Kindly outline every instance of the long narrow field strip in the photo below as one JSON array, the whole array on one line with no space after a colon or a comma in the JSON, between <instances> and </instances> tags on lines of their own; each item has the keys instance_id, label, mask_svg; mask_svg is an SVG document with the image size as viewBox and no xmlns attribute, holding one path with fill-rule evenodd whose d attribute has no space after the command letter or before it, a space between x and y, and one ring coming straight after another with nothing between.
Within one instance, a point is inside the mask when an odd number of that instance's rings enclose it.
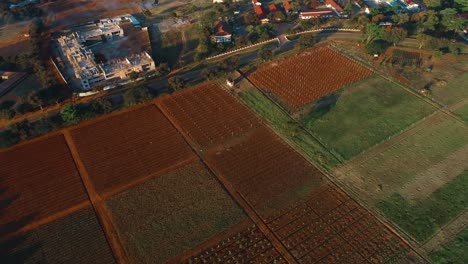
<instances>
[{"instance_id":1,"label":"long narrow field strip","mask_svg":"<svg viewBox=\"0 0 468 264\"><path fill-rule=\"evenodd\" d=\"M2 255L2 263L107 263L116 263L102 230L92 209L89 207L60 219L41 226L36 229L0 243Z\"/></svg>"},{"instance_id":2,"label":"long narrow field strip","mask_svg":"<svg viewBox=\"0 0 468 264\"><path fill-rule=\"evenodd\" d=\"M244 135L244 140L232 142L221 149L216 148L209 150L206 154L206 161L219 177L222 177L229 181L254 209L264 216L281 208L286 204L319 187L325 177L314 167L265 127L263 127Z\"/></svg>"},{"instance_id":3,"label":"long narrow field strip","mask_svg":"<svg viewBox=\"0 0 468 264\"><path fill-rule=\"evenodd\" d=\"M170 263L185 263L189 264L202 263L279 263L277 264L287 263L264 235L253 222L249 220L241 223L233 228L211 240L188 252L171 260Z\"/></svg>"},{"instance_id":4,"label":"long narrow field strip","mask_svg":"<svg viewBox=\"0 0 468 264\"><path fill-rule=\"evenodd\" d=\"M119 235L132 263L162 263L193 248L214 236L227 230L247 218L245 214L232 199L215 178L204 166L201 162L195 162L174 170L112 197L106 202L116 223Z\"/></svg>"},{"instance_id":5,"label":"long narrow field strip","mask_svg":"<svg viewBox=\"0 0 468 264\"><path fill-rule=\"evenodd\" d=\"M62 212L73 207L80 207L80 204L89 202L88 197L63 136L58 133L41 139L26 143L4 151L0 152L0 190L1 188L0 198L2 202L2 211L0 215L0 226L2 226L2 234L17 231L19 228Z\"/></svg>"},{"instance_id":6,"label":"long narrow field strip","mask_svg":"<svg viewBox=\"0 0 468 264\"><path fill-rule=\"evenodd\" d=\"M306 105L311 103L338 90L347 85L370 76L373 72L332 50L326 47L319 47L301 53L282 61L274 61L262 66L248 77L257 87L271 94L285 104L289 110L295 111Z\"/></svg>"},{"instance_id":7,"label":"long narrow field strip","mask_svg":"<svg viewBox=\"0 0 468 264\"><path fill-rule=\"evenodd\" d=\"M160 173L195 160L196 156L192 151L183 138L164 116L153 104L141 107L102 119L74 128L70 132L79 154L93 183L98 194L120 191L156 173Z\"/></svg>"},{"instance_id":8,"label":"long narrow field strip","mask_svg":"<svg viewBox=\"0 0 468 264\"><path fill-rule=\"evenodd\" d=\"M158 103L159 107L170 117L177 126L182 128L185 133L192 141L201 146L209 146L240 135L251 129L259 125L259 120L245 107L237 102L234 97L221 89L214 82L208 82L192 88L179 92L167 97L162 98Z\"/></svg>"}]
</instances>

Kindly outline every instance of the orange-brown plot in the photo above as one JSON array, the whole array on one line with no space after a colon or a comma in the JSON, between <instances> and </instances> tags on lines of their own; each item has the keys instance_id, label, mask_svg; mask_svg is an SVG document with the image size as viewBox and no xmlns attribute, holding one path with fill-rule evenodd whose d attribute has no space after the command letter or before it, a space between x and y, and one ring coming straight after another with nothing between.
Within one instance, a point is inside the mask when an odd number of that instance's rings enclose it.
<instances>
[{"instance_id":1,"label":"orange-brown plot","mask_svg":"<svg viewBox=\"0 0 468 264\"><path fill-rule=\"evenodd\" d=\"M98 193L106 195L122 190L136 183L143 181L149 177L164 172L195 160L196 157L184 139L157 108L153 105L148 105L100 119L71 130L71 134L77 148L80 157Z\"/></svg>"},{"instance_id":2,"label":"orange-brown plot","mask_svg":"<svg viewBox=\"0 0 468 264\"><path fill-rule=\"evenodd\" d=\"M163 98L159 102L159 106L192 141L201 146L209 146L240 135L259 124L259 120L243 105L237 102L235 98L212 82L208 82Z\"/></svg>"},{"instance_id":3,"label":"orange-brown plot","mask_svg":"<svg viewBox=\"0 0 468 264\"><path fill-rule=\"evenodd\" d=\"M287 105L290 110L294 111L321 98L330 94L352 83L370 76L373 73L368 69L360 65L345 57L337 52L326 47L318 47L296 55L283 61L277 61L271 62L262 66L248 77L254 85L268 93L270 93Z\"/></svg>"},{"instance_id":4,"label":"orange-brown plot","mask_svg":"<svg viewBox=\"0 0 468 264\"><path fill-rule=\"evenodd\" d=\"M63 211L73 207L80 207L88 204L88 197L64 138L60 133L34 141L0 152L0 199L2 203L0 218L0 225L6 233L13 232L35 222L54 215L63 213Z\"/></svg>"},{"instance_id":5,"label":"orange-brown plot","mask_svg":"<svg viewBox=\"0 0 468 264\"><path fill-rule=\"evenodd\" d=\"M321 173L301 156L265 127L260 127L244 135L244 141L235 141L218 148L210 149L206 154L206 161L218 176L227 180L262 217L266 216L319 187L324 181Z\"/></svg>"}]
</instances>

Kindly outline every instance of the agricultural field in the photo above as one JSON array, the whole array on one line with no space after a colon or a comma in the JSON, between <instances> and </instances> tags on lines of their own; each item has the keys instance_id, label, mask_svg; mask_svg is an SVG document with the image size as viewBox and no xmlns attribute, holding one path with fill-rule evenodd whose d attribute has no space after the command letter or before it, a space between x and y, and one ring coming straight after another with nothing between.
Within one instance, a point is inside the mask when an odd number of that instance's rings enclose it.
<instances>
[{"instance_id":1,"label":"agricultural field","mask_svg":"<svg viewBox=\"0 0 468 264\"><path fill-rule=\"evenodd\" d=\"M444 263L463 264L468 262L468 251L466 250L468 246L468 227L466 227L450 241L441 248L430 253L429 255L434 262L435 263Z\"/></svg>"},{"instance_id":2,"label":"agricultural field","mask_svg":"<svg viewBox=\"0 0 468 264\"><path fill-rule=\"evenodd\" d=\"M357 157L335 171L338 180L347 185L356 192L365 200L374 205L387 216L417 240L422 242L427 240L445 225L466 209L466 200L468 196L466 192L467 177L466 172L468 168L466 161L468 154L468 129L465 124L444 113L438 113L398 136Z\"/></svg>"},{"instance_id":3,"label":"agricultural field","mask_svg":"<svg viewBox=\"0 0 468 264\"><path fill-rule=\"evenodd\" d=\"M393 83L389 82L378 76L373 76L367 79L354 84L344 90L318 102L316 107L309 112L303 113L300 119L304 126L331 150L345 161L399 133L435 111L436 108Z\"/></svg>"},{"instance_id":4,"label":"agricultural field","mask_svg":"<svg viewBox=\"0 0 468 264\"><path fill-rule=\"evenodd\" d=\"M273 102L254 87L249 87L249 89L238 94L240 99L265 120L282 136L292 144L306 154L308 158L315 161L320 164L325 168L329 170L340 164L340 160L333 154L326 149L323 145L282 109Z\"/></svg>"},{"instance_id":5,"label":"agricultural field","mask_svg":"<svg viewBox=\"0 0 468 264\"><path fill-rule=\"evenodd\" d=\"M454 113L458 116L463 120L468 123L468 99L467 99L465 104L461 106L454 110Z\"/></svg>"},{"instance_id":6,"label":"agricultural field","mask_svg":"<svg viewBox=\"0 0 468 264\"><path fill-rule=\"evenodd\" d=\"M45 224L27 233L18 236L7 241L0 242L0 246L2 250L3 263L116 263L111 250L92 208L88 207L56 221Z\"/></svg>"},{"instance_id":7,"label":"agricultural field","mask_svg":"<svg viewBox=\"0 0 468 264\"><path fill-rule=\"evenodd\" d=\"M145 105L115 114L103 117L73 128L70 132L77 148L78 152L95 187L97 192L104 195L120 191L147 178L167 171L184 164L188 164L197 158L183 138L158 109L153 105Z\"/></svg>"},{"instance_id":8,"label":"agricultural field","mask_svg":"<svg viewBox=\"0 0 468 264\"><path fill-rule=\"evenodd\" d=\"M247 217L244 213L226 192L213 175L209 173L201 162L195 162L188 165L181 167L110 198L107 202L118 230L119 235L128 254L134 263L162 263L198 245L216 234L226 231Z\"/></svg>"},{"instance_id":9,"label":"agricultural field","mask_svg":"<svg viewBox=\"0 0 468 264\"><path fill-rule=\"evenodd\" d=\"M297 260L301 263L382 263L388 261L395 261L400 264L405 257L413 263L422 262L420 258L399 238L347 195L332 185L326 184L299 202L294 204L279 213L268 221L268 225Z\"/></svg>"},{"instance_id":10,"label":"agricultural field","mask_svg":"<svg viewBox=\"0 0 468 264\"><path fill-rule=\"evenodd\" d=\"M287 263L269 241L258 228L255 224L248 220L236 226L224 234L213 239L189 252L170 261L170 263L230 263Z\"/></svg>"},{"instance_id":11,"label":"agricultural field","mask_svg":"<svg viewBox=\"0 0 468 264\"><path fill-rule=\"evenodd\" d=\"M327 47L318 47L295 55L282 61L275 61L262 65L254 72L248 76L249 80L256 86L280 101L283 106L290 111L294 112L309 104L310 104L323 97L329 95L354 82L364 79L372 74L370 70L356 63L335 51ZM339 70L340 74L333 74Z\"/></svg>"},{"instance_id":12,"label":"agricultural field","mask_svg":"<svg viewBox=\"0 0 468 264\"><path fill-rule=\"evenodd\" d=\"M58 214L62 214L66 211L86 206L88 202L88 197L63 136L59 134L55 134L22 144L0 152L0 173L2 177L0 181L0 197L2 205L0 217L0 225L6 228L1 232L7 234L33 223Z\"/></svg>"},{"instance_id":13,"label":"agricultural field","mask_svg":"<svg viewBox=\"0 0 468 264\"><path fill-rule=\"evenodd\" d=\"M263 126L244 135L244 140L225 143L223 147L210 149L206 154L206 161L218 176L227 180L257 212L260 216L264 218L271 213L282 208L291 202L316 189L322 184L324 177L320 172L269 130Z\"/></svg>"},{"instance_id":14,"label":"agricultural field","mask_svg":"<svg viewBox=\"0 0 468 264\"><path fill-rule=\"evenodd\" d=\"M158 101L158 105L162 110L173 122L177 127L181 129L188 138L200 147L206 147L212 145L221 143L226 140L238 137L250 130L260 125L259 119L244 106L238 102L234 97L223 90L213 82L208 82L189 89L184 90L169 96L163 97Z\"/></svg>"}]
</instances>

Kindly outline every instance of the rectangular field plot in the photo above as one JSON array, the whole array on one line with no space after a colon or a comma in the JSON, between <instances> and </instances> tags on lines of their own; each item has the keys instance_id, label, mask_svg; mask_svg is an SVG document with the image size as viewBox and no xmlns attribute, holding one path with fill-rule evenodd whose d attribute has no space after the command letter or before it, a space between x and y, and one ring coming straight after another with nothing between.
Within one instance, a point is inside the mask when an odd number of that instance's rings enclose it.
<instances>
[{"instance_id":1,"label":"rectangular field plot","mask_svg":"<svg viewBox=\"0 0 468 264\"><path fill-rule=\"evenodd\" d=\"M322 106L302 116L301 119L307 128L330 148L346 160L385 140L425 117L437 109L421 99L413 95L394 84L389 82L378 76L374 76L353 85L345 91L330 98L330 102L324 102Z\"/></svg>"},{"instance_id":2,"label":"rectangular field plot","mask_svg":"<svg viewBox=\"0 0 468 264\"><path fill-rule=\"evenodd\" d=\"M350 199L345 193L330 185L325 185L313 193L306 199L282 211L273 218L269 220L268 225L286 247L300 263L385 263L391 260L399 260L407 257L408 253L412 253L409 247L394 234L358 204ZM419 257L414 256L415 262L419 261Z\"/></svg>"},{"instance_id":3,"label":"rectangular field plot","mask_svg":"<svg viewBox=\"0 0 468 264\"><path fill-rule=\"evenodd\" d=\"M58 220L44 225L29 232L18 236L7 241L0 242L1 251L7 254L3 256L2 263L107 263L115 263L114 257L103 232L92 209L88 207L64 218Z\"/></svg>"},{"instance_id":4,"label":"rectangular field plot","mask_svg":"<svg viewBox=\"0 0 468 264\"><path fill-rule=\"evenodd\" d=\"M265 127L261 127L244 135L244 140L233 142L222 147L209 150L206 154L206 161L219 177L226 179L247 201L263 217L281 208L286 204L319 187L324 182L324 175L269 130Z\"/></svg>"},{"instance_id":5,"label":"rectangular field plot","mask_svg":"<svg viewBox=\"0 0 468 264\"><path fill-rule=\"evenodd\" d=\"M153 174L161 172L195 160L195 155L183 138L158 109L153 105L148 105L92 122L72 130L71 133L79 154L96 189L100 193L119 190L127 186Z\"/></svg>"},{"instance_id":6,"label":"rectangular field plot","mask_svg":"<svg viewBox=\"0 0 468 264\"><path fill-rule=\"evenodd\" d=\"M247 220L236 226L224 233L220 234L192 250L187 252L180 256L171 260L170 263L231 263L287 263L269 241L258 228L258 227L249 220Z\"/></svg>"},{"instance_id":7,"label":"rectangular field plot","mask_svg":"<svg viewBox=\"0 0 468 264\"><path fill-rule=\"evenodd\" d=\"M358 157L335 171L337 176L343 182L351 187L362 197L377 206L392 220L418 240L424 241L451 220L465 208L468 197L466 191L468 163L468 129L465 124L443 113L438 113L397 137Z\"/></svg>"},{"instance_id":8,"label":"rectangular field plot","mask_svg":"<svg viewBox=\"0 0 468 264\"><path fill-rule=\"evenodd\" d=\"M319 47L301 53L282 61L273 61L262 66L248 77L253 84L266 92L271 94L285 104L289 110L294 111L336 91L347 85L370 76L372 72L366 68L356 63L335 51L325 47Z\"/></svg>"},{"instance_id":9,"label":"rectangular field plot","mask_svg":"<svg viewBox=\"0 0 468 264\"><path fill-rule=\"evenodd\" d=\"M434 251L429 254L430 258L436 263L446 263L463 264L468 263L468 251L466 250L468 247L468 227L465 227L461 232L457 234L454 238L445 244L440 248Z\"/></svg>"},{"instance_id":10,"label":"rectangular field plot","mask_svg":"<svg viewBox=\"0 0 468 264\"><path fill-rule=\"evenodd\" d=\"M165 174L110 198L107 202L125 249L134 263L162 263L198 245L216 234L229 229L247 217L244 213L221 186L214 176L209 173L202 163L195 162Z\"/></svg>"},{"instance_id":11,"label":"rectangular field plot","mask_svg":"<svg viewBox=\"0 0 468 264\"><path fill-rule=\"evenodd\" d=\"M170 96L162 98L158 103L161 108L173 121L177 126L181 128L192 141L201 146L209 146L240 135L251 129L259 124L258 120L253 113L252 113L232 96L212 82L208 82L197 86L174 94Z\"/></svg>"},{"instance_id":12,"label":"rectangular field plot","mask_svg":"<svg viewBox=\"0 0 468 264\"><path fill-rule=\"evenodd\" d=\"M17 225L25 225L64 211L76 206L83 206L89 200L63 135L56 134L0 152L0 190L0 198L2 202L2 211L0 215L0 226L5 227L2 231L8 233L16 231L19 227Z\"/></svg>"}]
</instances>

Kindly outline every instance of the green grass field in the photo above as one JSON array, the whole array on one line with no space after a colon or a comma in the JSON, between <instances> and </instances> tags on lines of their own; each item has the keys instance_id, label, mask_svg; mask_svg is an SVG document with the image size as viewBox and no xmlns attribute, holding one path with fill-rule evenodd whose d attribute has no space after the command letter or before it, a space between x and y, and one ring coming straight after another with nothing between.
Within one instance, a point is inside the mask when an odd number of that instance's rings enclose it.
<instances>
[{"instance_id":1,"label":"green grass field","mask_svg":"<svg viewBox=\"0 0 468 264\"><path fill-rule=\"evenodd\" d=\"M320 139L331 149L340 154L343 159L347 160L375 145L384 141L435 111L434 107L397 86L377 76L374 76L352 85L340 94L329 104L302 116L301 120L309 130Z\"/></svg>"},{"instance_id":2,"label":"green grass field","mask_svg":"<svg viewBox=\"0 0 468 264\"><path fill-rule=\"evenodd\" d=\"M459 233L459 234L446 244L440 249L430 253L429 255L435 264L436 263L464 264L468 263L468 227L464 227L466 228Z\"/></svg>"},{"instance_id":3,"label":"green grass field","mask_svg":"<svg viewBox=\"0 0 468 264\"><path fill-rule=\"evenodd\" d=\"M378 203L377 207L390 219L418 240L424 241L434 234L437 230L466 209L468 206L468 171L465 171L464 173L440 188L425 199L420 201L416 204L412 205L398 193L394 193L390 198Z\"/></svg>"},{"instance_id":4,"label":"green grass field","mask_svg":"<svg viewBox=\"0 0 468 264\"><path fill-rule=\"evenodd\" d=\"M327 169L331 169L337 166L340 162L335 156L326 149L298 123L294 120L281 109L261 93L260 91L253 89L239 94L241 100L245 103L258 114L264 118L277 132L301 150L311 159L319 163Z\"/></svg>"},{"instance_id":5,"label":"green grass field","mask_svg":"<svg viewBox=\"0 0 468 264\"><path fill-rule=\"evenodd\" d=\"M165 174L127 191L113 197L107 202L116 223L126 251L131 255L132 262L139 263L162 263L194 247L220 232L228 229L243 220L246 216L213 176L207 171L201 163L192 163Z\"/></svg>"},{"instance_id":6,"label":"green grass field","mask_svg":"<svg viewBox=\"0 0 468 264\"><path fill-rule=\"evenodd\" d=\"M465 105L461 107L454 111L455 114L457 115L466 122L468 122L468 103L465 104Z\"/></svg>"},{"instance_id":7,"label":"green grass field","mask_svg":"<svg viewBox=\"0 0 468 264\"><path fill-rule=\"evenodd\" d=\"M468 98L468 90L466 86L468 82L468 72L464 72L464 73L457 76L450 80L446 85L438 87L431 88L432 96L437 100L447 105L450 105L460 101L465 98Z\"/></svg>"}]
</instances>

